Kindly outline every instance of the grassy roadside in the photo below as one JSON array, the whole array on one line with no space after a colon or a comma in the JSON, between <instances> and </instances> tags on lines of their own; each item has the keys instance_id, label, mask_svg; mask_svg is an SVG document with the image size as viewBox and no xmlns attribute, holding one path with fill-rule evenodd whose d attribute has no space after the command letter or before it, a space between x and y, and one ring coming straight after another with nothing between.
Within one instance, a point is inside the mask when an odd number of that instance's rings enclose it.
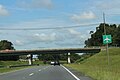
<instances>
[{"instance_id":1,"label":"grassy roadside","mask_svg":"<svg viewBox=\"0 0 120 80\"><path fill-rule=\"evenodd\" d=\"M88 59L78 63L74 64L68 64L64 65L75 69L81 72L82 72L87 75L95 79L96 80L120 80L120 48L111 48L113 49L109 49L110 57L110 66L107 65L107 58L106 54L107 55L105 51L103 51L89 58Z\"/></svg>"},{"instance_id":2,"label":"grassy roadside","mask_svg":"<svg viewBox=\"0 0 120 80\"><path fill-rule=\"evenodd\" d=\"M5 66L0 68L0 73L8 72L17 70L26 68L31 67L33 66L23 66L19 67L9 68L9 66L23 65L29 64L27 63L29 62L19 61L0 61L0 66ZM35 61L34 64L39 64L43 65L43 62L39 61Z\"/></svg>"},{"instance_id":3,"label":"grassy roadside","mask_svg":"<svg viewBox=\"0 0 120 80\"><path fill-rule=\"evenodd\" d=\"M34 67L32 66L23 66L11 68L9 66L23 65L27 65L28 63L28 61L0 61L0 73L8 72L17 70L26 68L30 67ZM34 61L33 64L37 64L44 65L46 64L43 64L43 61ZM68 63L65 61L59 61L62 63ZM48 61L46 65L50 63L50 61Z\"/></svg>"},{"instance_id":4,"label":"grassy roadside","mask_svg":"<svg viewBox=\"0 0 120 80\"><path fill-rule=\"evenodd\" d=\"M9 71L14 71L26 68L29 68L27 67L17 67L15 68L0 68L0 73L11 72Z\"/></svg>"}]
</instances>

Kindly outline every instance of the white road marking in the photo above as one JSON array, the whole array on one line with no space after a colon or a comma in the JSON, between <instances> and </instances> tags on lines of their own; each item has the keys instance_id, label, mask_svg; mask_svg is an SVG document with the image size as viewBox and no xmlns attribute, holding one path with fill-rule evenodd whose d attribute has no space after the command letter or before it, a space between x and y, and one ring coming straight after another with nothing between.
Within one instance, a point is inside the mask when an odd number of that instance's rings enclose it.
<instances>
[{"instance_id":1,"label":"white road marking","mask_svg":"<svg viewBox=\"0 0 120 80\"><path fill-rule=\"evenodd\" d=\"M42 68L44 69L40 69L37 71L41 71L46 69L50 67L49 65L48 67Z\"/></svg>"},{"instance_id":2,"label":"white road marking","mask_svg":"<svg viewBox=\"0 0 120 80\"><path fill-rule=\"evenodd\" d=\"M72 72L62 65L61 65L64 69L68 71L76 80L81 80L76 76L72 73Z\"/></svg>"},{"instance_id":3,"label":"white road marking","mask_svg":"<svg viewBox=\"0 0 120 80\"><path fill-rule=\"evenodd\" d=\"M28 75L30 76L35 75L33 74L35 73L31 73L31 74Z\"/></svg>"}]
</instances>

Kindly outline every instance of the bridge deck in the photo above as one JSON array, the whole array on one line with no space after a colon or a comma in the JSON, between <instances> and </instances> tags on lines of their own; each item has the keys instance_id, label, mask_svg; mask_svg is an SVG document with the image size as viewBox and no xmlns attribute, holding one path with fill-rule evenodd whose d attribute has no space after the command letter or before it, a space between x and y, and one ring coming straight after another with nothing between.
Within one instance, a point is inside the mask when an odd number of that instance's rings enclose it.
<instances>
[{"instance_id":1,"label":"bridge deck","mask_svg":"<svg viewBox=\"0 0 120 80\"><path fill-rule=\"evenodd\" d=\"M65 53L97 53L101 51L101 49L99 48L66 48L62 49L47 49L33 50L2 50L0 51L0 55L12 55L10 54L15 55L20 55L33 54L38 54L51 53L56 53L60 54Z\"/></svg>"}]
</instances>

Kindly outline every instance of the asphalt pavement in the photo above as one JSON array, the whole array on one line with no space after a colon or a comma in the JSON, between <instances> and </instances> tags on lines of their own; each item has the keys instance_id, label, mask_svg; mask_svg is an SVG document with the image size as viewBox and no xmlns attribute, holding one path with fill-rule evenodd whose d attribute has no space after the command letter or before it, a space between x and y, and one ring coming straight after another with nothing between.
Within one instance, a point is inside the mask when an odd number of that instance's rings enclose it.
<instances>
[{"instance_id":1,"label":"asphalt pavement","mask_svg":"<svg viewBox=\"0 0 120 80\"><path fill-rule=\"evenodd\" d=\"M76 76L71 74L71 73L67 71L64 67L56 65L57 66L47 65L45 66L38 66L31 68L21 70L13 72L2 74L0 74L0 80L82 80L74 77L76 77ZM87 80L89 79L85 79L83 80Z\"/></svg>"}]
</instances>

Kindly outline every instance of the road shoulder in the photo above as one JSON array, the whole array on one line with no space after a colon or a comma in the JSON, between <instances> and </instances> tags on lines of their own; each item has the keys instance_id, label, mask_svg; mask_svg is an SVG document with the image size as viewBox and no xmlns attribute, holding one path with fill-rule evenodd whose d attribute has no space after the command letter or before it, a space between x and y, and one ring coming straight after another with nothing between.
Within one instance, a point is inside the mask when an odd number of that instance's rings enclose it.
<instances>
[{"instance_id":1,"label":"road shoulder","mask_svg":"<svg viewBox=\"0 0 120 80\"><path fill-rule=\"evenodd\" d=\"M87 76L84 74L80 72L69 67L65 67L77 77L81 80L95 80L91 78L92 77ZM76 80L77 80L77 79L76 78Z\"/></svg>"}]
</instances>

